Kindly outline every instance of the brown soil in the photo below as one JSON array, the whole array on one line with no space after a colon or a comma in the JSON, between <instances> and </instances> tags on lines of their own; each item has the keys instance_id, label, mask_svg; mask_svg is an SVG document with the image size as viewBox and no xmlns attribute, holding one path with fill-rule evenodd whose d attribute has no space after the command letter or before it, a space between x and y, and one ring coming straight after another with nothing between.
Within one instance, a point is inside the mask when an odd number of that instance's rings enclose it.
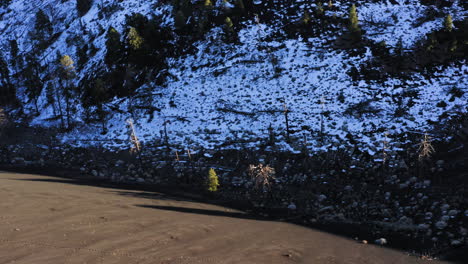
<instances>
[{"instance_id":1,"label":"brown soil","mask_svg":"<svg viewBox=\"0 0 468 264\"><path fill-rule=\"evenodd\" d=\"M397 251L348 239L323 232L282 222L257 220L242 212L223 207L173 197L160 193L126 190L91 186L67 179L26 174L0 173L0 263L30 263L34 264L73 263L188 263L243 263L319 263L375 264L382 263L425 263L422 259Z\"/></svg>"}]
</instances>

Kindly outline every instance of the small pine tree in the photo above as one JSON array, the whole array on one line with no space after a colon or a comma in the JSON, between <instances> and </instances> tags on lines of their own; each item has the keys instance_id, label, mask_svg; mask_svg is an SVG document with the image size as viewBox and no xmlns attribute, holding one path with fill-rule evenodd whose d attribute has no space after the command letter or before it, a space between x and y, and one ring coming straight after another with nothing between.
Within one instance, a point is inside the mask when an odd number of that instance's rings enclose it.
<instances>
[{"instance_id":1,"label":"small pine tree","mask_svg":"<svg viewBox=\"0 0 468 264\"><path fill-rule=\"evenodd\" d=\"M219 185L219 180L217 175L214 169L212 168L211 168L208 173L207 186L207 190L211 192L215 192L217 191L220 184Z\"/></svg>"},{"instance_id":2,"label":"small pine tree","mask_svg":"<svg viewBox=\"0 0 468 264\"><path fill-rule=\"evenodd\" d=\"M174 19L175 27L178 29L180 29L186 26L186 20L187 20L185 15L183 11L179 10L176 14Z\"/></svg>"},{"instance_id":3,"label":"small pine tree","mask_svg":"<svg viewBox=\"0 0 468 264\"><path fill-rule=\"evenodd\" d=\"M360 30L358 22L358 17L357 10L355 4L353 4L350 9L349 12L349 27L350 31L355 32L361 31Z\"/></svg>"},{"instance_id":4,"label":"small pine tree","mask_svg":"<svg viewBox=\"0 0 468 264\"><path fill-rule=\"evenodd\" d=\"M109 27L109 28L106 35L106 54L104 60L107 65L110 66L118 64L119 61L122 55L122 44L120 39L121 37L120 33L114 28L113 27Z\"/></svg>"},{"instance_id":5,"label":"small pine tree","mask_svg":"<svg viewBox=\"0 0 468 264\"><path fill-rule=\"evenodd\" d=\"M239 9L244 10L245 10L245 6L243 0L237 0L237 5Z\"/></svg>"},{"instance_id":6,"label":"small pine tree","mask_svg":"<svg viewBox=\"0 0 468 264\"><path fill-rule=\"evenodd\" d=\"M37 45L36 47L41 50L46 48L48 46L48 42L52 35L53 31L53 27L48 16L43 10L39 9L40 10L36 13L35 18L34 30L29 33L30 36L32 40L37 41Z\"/></svg>"},{"instance_id":7,"label":"small pine tree","mask_svg":"<svg viewBox=\"0 0 468 264\"><path fill-rule=\"evenodd\" d=\"M52 105L54 111L54 115L56 115L55 100L55 93L53 85L49 82L46 87L46 104L47 106Z\"/></svg>"},{"instance_id":8,"label":"small pine tree","mask_svg":"<svg viewBox=\"0 0 468 264\"><path fill-rule=\"evenodd\" d=\"M4 55L3 55L0 50L0 89L0 98L2 95L2 91L3 87L1 86L6 86L10 84L10 71L7 63L4 58Z\"/></svg>"},{"instance_id":9,"label":"small pine tree","mask_svg":"<svg viewBox=\"0 0 468 264\"><path fill-rule=\"evenodd\" d=\"M0 0L0 7L8 6L11 1L12 0Z\"/></svg>"},{"instance_id":10,"label":"small pine tree","mask_svg":"<svg viewBox=\"0 0 468 264\"><path fill-rule=\"evenodd\" d=\"M324 11L323 6L321 2L320 1L317 5L316 9L316 13L318 16L322 16L324 13Z\"/></svg>"},{"instance_id":11,"label":"small pine tree","mask_svg":"<svg viewBox=\"0 0 468 264\"><path fill-rule=\"evenodd\" d=\"M36 13L35 22L34 28L36 32L43 32L46 34L51 34L53 30L52 25L48 16L42 9L38 9L40 10Z\"/></svg>"},{"instance_id":12,"label":"small pine tree","mask_svg":"<svg viewBox=\"0 0 468 264\"><path fill-rule=\"evenodd\" d=\"M301 21L303 25L304 24L307 25L311 20L311 18L308 11L306 10L305 10Z\"/></svg>"},{"instance_id":13,"label":"small pine tree","mask_svg":"<svg viewBox=\"0 0 468 264\"><path fill-rule=\"evenodd\" d=\"M234 31L233 27L233 23L230 17L226 17L225 21L225 25L228 32L232 32Z\"/></svg>"},{"instance_id":14,"label":"small pine tree","mask_svg":"<svg viewBox=\"0 0 468 264\"><path fill-rule=\"evenodd\" d=\"M204 5L205 8L212 8L213 6L213 4L211 0L205 0Z\"/></svg>"},{"instance_id":15,"label":"small pine tree","mask_svg":"<svg viewBox=\"0 0 468 264\"><path fill-rule=\"evenodd\" d=\"M457 39L453 39L450 44L449 50L450 52L454 52L456 51L458 47L458 43Z\"/></svg>"},{"instance_id":16,"label":"small pine tree","mask_svg":"<svg viewBox=\"0 0 468 264\"><path fill-rule=\"evenodd\" d=\"M449 14L445 17L444 22L444 26L446 31L451 32L453 29L453 23L452 16Z\"/></svg>"},{"instance_id":17,"label":"small pine tree","mask_svg":"<svg viewBox=\"0 0 468 264\"><path fill-rule=\"evenodd\" d=\"M14 57L18 56L19 52L19 50L17 42L15 39L13 39L9 41L10 47L11 56Z\"/></svg>"},{"instance_id":18,"label":"small pine tree","mask_svg":"<svg viewBox=\"0 0 468 264\"><path fill-rule=\"evenodd\" d=\"M144 42L144 40L140 35L137 30L133 27L130 27L129 32L127 38L129 44L131 48L131 49L136 50L140 49L142 46Z\"/></svg>"},{"instance_id":19,"label":"small pine tree","mask_svg":"<svg viewBox=\"0 0 468 264\"><path fill-rule=\"evenodd\" d=\"M91 7L93 3L93 0L77 0L76 2L76 6L79 16L83 16L84 15L88 12Z\"/></svg>"}]
</instances>

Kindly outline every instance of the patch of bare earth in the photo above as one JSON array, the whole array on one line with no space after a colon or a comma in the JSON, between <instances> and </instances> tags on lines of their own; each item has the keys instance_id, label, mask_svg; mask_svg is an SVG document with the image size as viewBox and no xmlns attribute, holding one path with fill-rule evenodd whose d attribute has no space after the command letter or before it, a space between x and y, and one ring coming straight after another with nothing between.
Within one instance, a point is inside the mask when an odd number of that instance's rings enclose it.
<instances>
[{"instance_id":1,"label":"patch of bare earth","mask_svg":"<svg viewBox=\"0 0 468 264\"><path fill-rule=\"evenodd\" d=\"M250 219L242 212L212 205L183 200L156 193L146 193L139 191L127 191L78 184L74 181L59 178L22 174L0 173L0 263L30 263L34 264L69 263L188 263L244 263L354 263L358 264L399 263L423 263L427 261L400 252L372 245L368 245L326 233L282 222L263 221Z\"/></svg>"}]
</instances>

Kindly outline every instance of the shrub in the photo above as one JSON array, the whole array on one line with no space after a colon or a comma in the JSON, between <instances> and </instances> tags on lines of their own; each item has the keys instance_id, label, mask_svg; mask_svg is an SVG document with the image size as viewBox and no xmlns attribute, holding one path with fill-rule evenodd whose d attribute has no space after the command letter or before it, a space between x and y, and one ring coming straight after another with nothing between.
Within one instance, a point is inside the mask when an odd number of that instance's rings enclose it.
<instances>
[{"instance_id":1,"label":"shrub","mask_svg":"<svg viewBox=\"0 0 468 264\"><path fill-rule=\"evenodd\" d=\"M219 186L219 182L218 177L214 169L212 168L211 168L208 173L207 186L207 190L211 192L215 192L217 191Z\"/></svg>"}]
</instances>

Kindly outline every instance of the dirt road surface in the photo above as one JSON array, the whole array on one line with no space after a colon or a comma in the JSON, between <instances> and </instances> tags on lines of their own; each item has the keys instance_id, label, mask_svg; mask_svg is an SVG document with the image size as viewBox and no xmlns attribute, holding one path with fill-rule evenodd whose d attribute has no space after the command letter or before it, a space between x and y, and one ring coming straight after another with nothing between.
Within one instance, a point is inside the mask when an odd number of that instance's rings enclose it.
<instances>
[{"instance_id":1,"label":"dirt road surface","mask_svg":"<svg viewBox=\"0 0 468 264\"><path fill-rule=\"evenodd\" d=\"M0 263L62 264L71 263L120 263L124 264L149 263L183 264L208 263L218 264L231 263L318 263L368 264L391 263L426 263L426 261L401 252L373 245L365 245L349 239L283 222L265 221L252 219L242 212L218 206L181 199L157 193L90 186L73 180L35 175L7 173L0 173Z\"/></svg>"}]
</instances>

